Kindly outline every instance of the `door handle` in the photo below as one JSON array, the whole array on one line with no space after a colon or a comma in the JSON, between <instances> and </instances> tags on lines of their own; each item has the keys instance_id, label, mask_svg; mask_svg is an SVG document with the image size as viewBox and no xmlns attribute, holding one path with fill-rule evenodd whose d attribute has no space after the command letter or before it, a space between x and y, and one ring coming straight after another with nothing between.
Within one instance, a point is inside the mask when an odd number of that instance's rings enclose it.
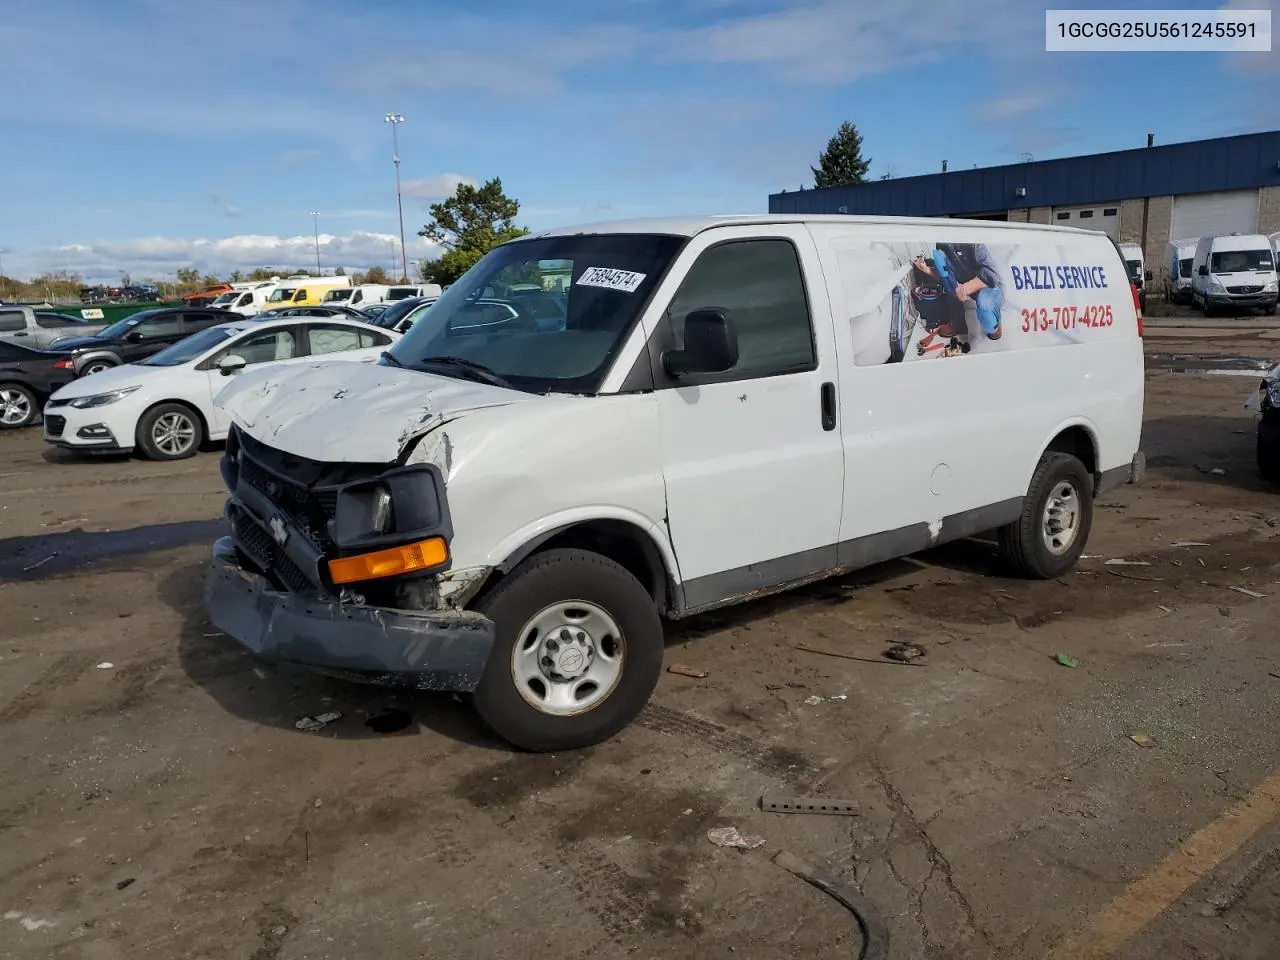
<instances>
[{"instance_id":1,"label":"door handle","mask_svg":"<svg viewBox=\"0 0 1280 960\"><path fill-rule=\"evenodd\" d=\"M834 430L837 424L836 405L836 392L834 382L823 382L821 389L821 405L822 427L826 431Z\"/></svg>"}]
</instances>

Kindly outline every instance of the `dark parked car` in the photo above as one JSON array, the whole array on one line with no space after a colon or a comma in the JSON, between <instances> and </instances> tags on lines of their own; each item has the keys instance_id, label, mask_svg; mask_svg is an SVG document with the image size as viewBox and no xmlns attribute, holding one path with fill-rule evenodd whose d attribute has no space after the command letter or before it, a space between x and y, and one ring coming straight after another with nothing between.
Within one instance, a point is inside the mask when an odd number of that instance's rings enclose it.
<instances>
[{"instance_id":1,"label":"dark parked car","mask_svg":"<svg viewBox=\"0 0 1280 960\"><path fill-rule=\"evenodd\" d=\"M434 296L428 297L424 296L403 299L392 303L373 320L375 325L388 329L396 330L403 319L419 307L427 303L432 303L438 298Z\"/></svg>"},{"instance_id":2,"label":"dark parked car","mask_svg":"<svg viewBox=\"0 0 1280 960\"><path fill-rule=\"evenodd\" d=\"M343 306L335 304L325 304L323 305L308 305L286 308L259 315L263 318L275 319L281 317L293 316L341 318L355 320L372 324L374 318L358 309Z\"/></svg>"},{"instance_id":3,"label":"dark parked car","mask_svg":"<svg viewBox=\"0 0 1280 960\"><path fill-rule=\"evenodd\" d=\"M45 402L51 394L74 379L74 373L58 366L61 356L0 340L0 429L15 429L28 426L36 421Z\"/></svg>"},{"instance_id":4,"label":"dark parked car","mask_svg":"<svg viewBox=\"0 0 1280 960\"><path fill-rule=\"evenodd\" d=\"M63 355L60 366L79 376L89 375L108 368L141 360L190 335L233 318L224 310L181 308L159 308L140 311L113 323L93 336L57 342L50 350Z\"/></svg>"}]
</instances>

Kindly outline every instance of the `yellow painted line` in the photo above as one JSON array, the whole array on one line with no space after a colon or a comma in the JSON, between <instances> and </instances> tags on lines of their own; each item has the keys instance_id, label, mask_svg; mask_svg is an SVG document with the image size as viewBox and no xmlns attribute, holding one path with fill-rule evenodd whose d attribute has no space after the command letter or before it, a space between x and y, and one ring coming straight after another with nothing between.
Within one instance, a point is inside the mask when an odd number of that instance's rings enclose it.
<instances>
[{"instance_id":1,"label":"yellow painted line","mask_svg":"<svg viewBox=\"0 0 1280 960\"><path fill-rule=\"evenodd\" d=\"M1057 946L1044 960L1108 960L1130 939L1141 931L1168 907L1178 900L1195 884L1219 866L1261 829L1280 817L1280 772L1261 782L1244 798L1182 843L1149 873L1129 886L1092 918L1088 925Z\"/></svg>"}]
</instances>

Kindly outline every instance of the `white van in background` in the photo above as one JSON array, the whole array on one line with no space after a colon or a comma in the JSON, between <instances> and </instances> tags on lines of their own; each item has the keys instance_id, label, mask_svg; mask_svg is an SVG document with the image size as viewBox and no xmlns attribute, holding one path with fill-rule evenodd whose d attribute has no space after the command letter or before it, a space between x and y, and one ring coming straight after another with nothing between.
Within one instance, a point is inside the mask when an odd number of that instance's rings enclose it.
<instances>
[{"instance_id":1,"label":"white van in background","mask_svg":"<svg viewBox=\"0 0 1280 960\"><path fill-rule=\"evenodd\" d=\"M1193 301L1209 316L1220 309L1246 312L1256 307L1274 316L1280 294L1276 266L1276 253L1270 238L1259 234L1232 234L1223 236L1201 238L1197 244L1193 266Z\"/></svg>"},{"instance_id":2,"label":"white van in background","mask_svg":"<svg viewBox=\"0 0 1280 960\"><path fill-rule=\"evenodd\" d=\"M321 303L349 306L356 309L375 303L385 302L389 288L387 285L373 284L363 284L350 288L337 288L327 291Z\"/></svg>"},{"instance_id":3,"label":"white van in background","mask_svg":"<svg viewBox=\"0 0 1280 960\"><path fill-rule=\"evenodd\" d=\"M1151 279L1151 274L1145 270L1144 251L1140 245L1128 243L1118 245L1121 253L1125 260L1130 280L1139 292L1139 304L1141 309L1145 311L1146 307L1146 281Z\"/></svg>"},{"instance_id":4,"label":"white van in background","mask_svg":"<svg viewBox=\"0 0 1280 960\"><path fill-rule=\"evenodd\" d=\"M439 296L442 288L436 284L420 284L418 285L393 285L388 288L386 302L393 302L416 297Z\"/></svg>"},{"instance_id":5,"label":"white van in background","mask_svg":"<svg viewBox=\"0 0 1280 960\"><path fill-rule=\"evenodd\" d=\"M1123 258L1106 234L1062 227L945 219L741 216L640 220L551 230L497 246L445 292L379 364L321 363L241 372L217 399L234 424L222 462L231 534L216 544L204 591L211 621L258 654L373 681L408 680L422 689L470 691L481 716L504 738L529 750L571 750L611 737L637 717L659 680L664 654L664 623L993 530L1009 567L1030 578L1057 578L1074 566L1089 538L1096 496L1141 477L1144 374L1141 319Z\"/></svg>"},{"instance_id":6,"label":"white van in background","mask_svg":"<svg viewBox=\"0 0 1280 960\"><path fill-rule=\"evenodd\" d=\"M1171 240L1168 247L1167 275L1165 279L1166 291L1166 299L1172 303L1192 303L1192 285L1194 259L1197 243L1196 239Z\"/></svg>"}]
</instances>

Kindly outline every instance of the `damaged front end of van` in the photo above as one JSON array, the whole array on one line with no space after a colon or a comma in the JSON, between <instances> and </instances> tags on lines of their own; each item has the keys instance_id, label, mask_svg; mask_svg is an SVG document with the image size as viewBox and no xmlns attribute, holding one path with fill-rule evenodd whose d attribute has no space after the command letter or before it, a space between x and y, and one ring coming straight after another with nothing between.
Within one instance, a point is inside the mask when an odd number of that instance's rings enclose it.
<instances>
[{"instance_id":1,"label":"damaged front end of van","mask_svg":"<svg viewBox=\"0 0 1280 960\"><path fill-rule=\"evenodd\" d=\"M216 542L205 586L205 603L212 622L257 655L367 682L410 685L424 690L472 691L479 681L494 641L494 624L481 614L460 608L468 583L451 580L453 531L445 482L452 451L442 428L470 408L506 402L505 392L480 384L441 380L426 390L421 376L392 368L338 361L244 374L217 399L233 421L220 469L229 494L224 508L231 532ZM409 462L408 454L434 431L439 442L425 447Z\"/></svg>"}]
</instances>

